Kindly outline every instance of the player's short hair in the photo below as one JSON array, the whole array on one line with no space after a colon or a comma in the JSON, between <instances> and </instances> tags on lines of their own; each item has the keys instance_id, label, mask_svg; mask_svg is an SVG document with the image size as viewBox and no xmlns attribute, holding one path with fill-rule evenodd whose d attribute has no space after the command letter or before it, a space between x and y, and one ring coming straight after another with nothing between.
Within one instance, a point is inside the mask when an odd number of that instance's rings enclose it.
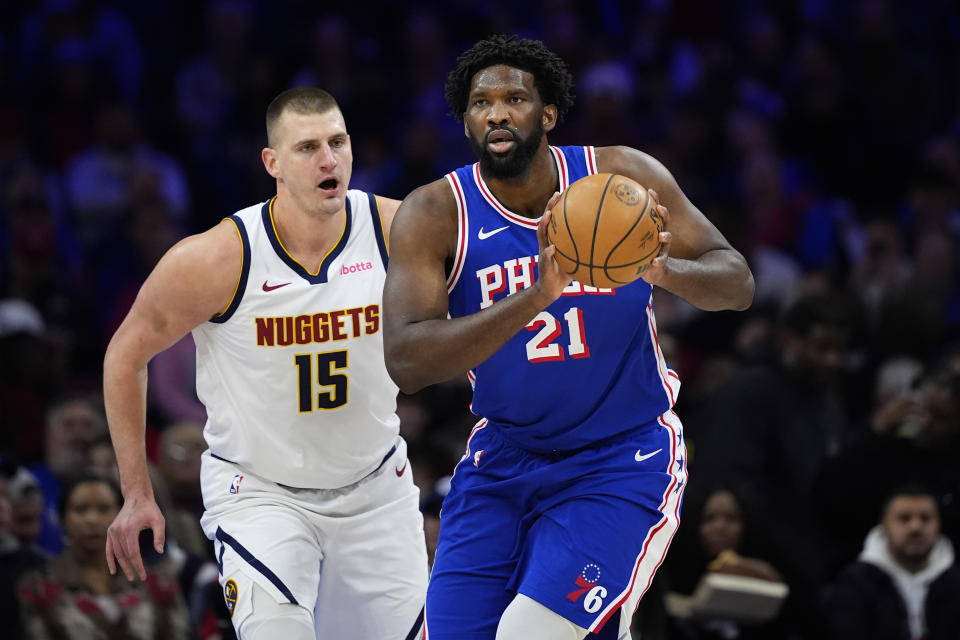
<instances>
[{"instance_id":1,"label":"player's short hair","mask_svg":"<svg viewBox=\"0 0 960 640\"><path fill-rule=\"evenodd\" d=\"M445 88L445 96L451 107L451 113L458 121L463 121L472 80L476 73L491 66L502 64L531 73L537 90L544 103L555 105L558 110L558 119L562 120L575 99L571 91L575 81L565 62L545 46L542 41L518 38L514 36L494 35L478 42L458 58L456 67L449 73Z\"/></svg>"},{"instance_id":2,"label":"player's short hair","mask_svg":"<svg viewBox=\"0 0 960 640\"><path fill-rule=\"evenodd\" d=\"M267 140L268 146L273 147L275 143L275 132L278 121L284 112L288 110L301 114L324 113L332 109L339 109L337 102L332 95L322 89L311 87L294 87L281 93L274 98L269 105L266 112L266 118Z\"/></svg>"}]
</instances>

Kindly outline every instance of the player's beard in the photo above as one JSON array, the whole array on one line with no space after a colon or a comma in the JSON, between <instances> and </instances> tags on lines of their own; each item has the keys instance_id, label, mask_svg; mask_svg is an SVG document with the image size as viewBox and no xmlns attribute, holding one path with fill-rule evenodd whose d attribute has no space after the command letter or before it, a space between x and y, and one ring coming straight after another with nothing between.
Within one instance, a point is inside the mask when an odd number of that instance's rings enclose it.
<instances>
[{"instance_id":1,"label":"player's beard","mask_svg":"<svg viewBox=\"0 0 960 640\"><path fill-rule=\"evenodd\" d=\"M537 152L544 134L544 130L542 122L538 120L534 130L526 138L522 137L516 129L506 126L495 127L484 133L484 139L477 141L472 134L469 139L474 152L479 161L481 173L484 177L499 179L515 178L525 172L530 165ZM497 129L504 129L510 131L514 138L515 146L508 153L496 155L489 151L485 141L490 132Z\"/></svg>"}]
</instances>

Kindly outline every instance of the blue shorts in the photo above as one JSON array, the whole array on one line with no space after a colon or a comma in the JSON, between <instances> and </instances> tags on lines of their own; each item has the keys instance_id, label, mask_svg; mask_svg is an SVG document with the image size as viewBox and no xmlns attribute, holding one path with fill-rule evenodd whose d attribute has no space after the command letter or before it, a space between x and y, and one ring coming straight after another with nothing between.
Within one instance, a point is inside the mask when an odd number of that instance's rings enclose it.
<instances>
[{"instance_id":1,"label":"blue shorts","mask_svg":"<svg viewBox=\"0 0 960 640\"><path fill-rule=\"evenodd\" d=\"M681 423L672 411L629 434L574 453L554 456L536 454L511 446L481 420L470 435L465 456L458 465L442 509L438 547L427 594L426 639L493 640L501 614L517 593L522 593L583 628L616 638L620 610L631 616L664 558L677 527L686 479L686 456Z\"/></svg>"}]
</instances>

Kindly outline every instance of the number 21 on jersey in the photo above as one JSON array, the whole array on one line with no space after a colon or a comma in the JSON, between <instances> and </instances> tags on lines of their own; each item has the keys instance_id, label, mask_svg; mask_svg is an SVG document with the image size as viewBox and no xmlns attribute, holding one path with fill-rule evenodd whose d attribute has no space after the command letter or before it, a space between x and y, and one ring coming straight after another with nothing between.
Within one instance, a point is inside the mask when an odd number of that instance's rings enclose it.
<instances>
[{"instance_id":1,"label":"number 21 on jersey","mask_svg":"<svg viewBox=\"0 0 960 640\"><path fill-rule=\"evenodd\" d=\"M529 362L543 362L564 360L563 348L556 341L563 332L560 322L550 313L546 311L542 311L525 327L528 331L538 331L526 344L526 352ZM591 356L586 341L582 310L573 306L562 315L566 324L569 337L567 351L572 358L582 358Z\"/></svg>"},{"instance_id":2,"label":"number 21 on jersey","mask_svg":"<svg viewBox=\"0 0 960 640\"><path fill-rule=\"evenodd\" d=\"M293 357L298 373L298 401L300 413L308 413L318 409L327 410L339 408L348 402L348 377L343 371L347 368L348 351L338 351L313 354L298 354ZM320 390L314 394L314 383L320 386ZM314 361L317 368L314 374Z\"/></svg>"}]
</instances>

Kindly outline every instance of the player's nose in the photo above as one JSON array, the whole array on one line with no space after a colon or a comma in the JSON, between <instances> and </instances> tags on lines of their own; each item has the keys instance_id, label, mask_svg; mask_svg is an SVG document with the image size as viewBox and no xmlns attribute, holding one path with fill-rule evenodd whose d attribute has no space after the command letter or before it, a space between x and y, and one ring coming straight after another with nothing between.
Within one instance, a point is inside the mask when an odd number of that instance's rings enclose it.
<instances>
[{"instance_id":1,"label":"player's nose","mask_svg":"<svg viewBox=\"0 0 960 640\"><path fill-rule=\"evenodd\" d=\"M328 145L323 145L317 155L317 160L320 168L327 169L335 167L337 163L337 159L330 146Z\"/></svg>"},{"instance_id":2,"label":"player's nose","mask_svg":"<svg viewBox=\"0 0 960 640\"><path fill-rule=\"evenodd\" d=\"M510 116L509 111L506 106L502 101L492 101L487 114L488 125L500 125L508 123L510 120Z\"/></svg>"}]
</instances>

